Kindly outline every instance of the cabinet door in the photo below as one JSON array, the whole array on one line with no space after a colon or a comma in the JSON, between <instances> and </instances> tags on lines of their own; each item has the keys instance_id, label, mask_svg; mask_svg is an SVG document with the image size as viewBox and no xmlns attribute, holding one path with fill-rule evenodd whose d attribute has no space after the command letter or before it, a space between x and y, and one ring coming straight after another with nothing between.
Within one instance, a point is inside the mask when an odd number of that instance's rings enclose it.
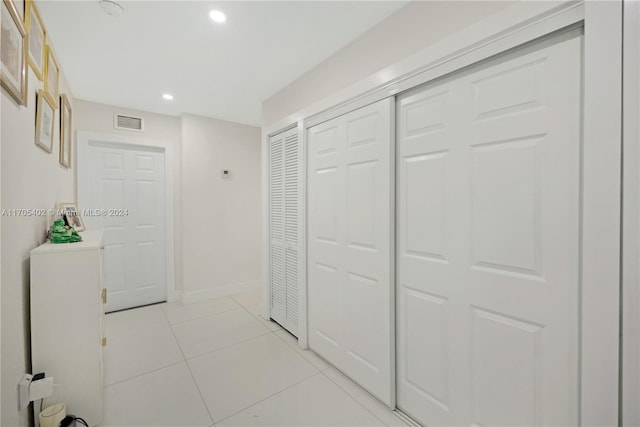
<instances>
[{"instance_id":1,"label":"cabinet door","mask_svg":"<svg viewBox=\"0 0 640 427\"><path fill-rule=\"evenodd\" d=\"M298 333L298 300L301 270L300 266L301 224L300 216L302 211L302 197L300 171L300 147L297 132L295 128L270 138L270 273L271 317L294 335Z\"/></svg>"},{"instance_id":2,"label":"cabinet door","mask_svg":"<svg viewBox=\"0 0 640 427\"><path fill-rule=\"evenodd\" d=\"M389 406L394 406L393 326L393 157L392 121L393 103L391 99L386 99L308 129L308 266L309 346Z\"/></svg>"}]
</instances>

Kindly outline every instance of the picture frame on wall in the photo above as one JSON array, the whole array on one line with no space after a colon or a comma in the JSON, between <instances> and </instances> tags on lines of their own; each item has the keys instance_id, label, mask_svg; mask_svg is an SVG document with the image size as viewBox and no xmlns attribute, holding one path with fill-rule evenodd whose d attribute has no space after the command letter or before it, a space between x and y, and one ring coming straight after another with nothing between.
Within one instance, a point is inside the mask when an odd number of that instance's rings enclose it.
<instances>
[{"instance_id":1,"label":"picture frame on wall","mask_svg":"<svg viewBox=\"0 0 640 427\"><path fill-rule=\"evenodd\" d=\"M45 96L46 96L54 107L54 109L57 109L57 105L59 94L58 90L59 78L59 67L51 49L50 45L46 44L45 51L45 56L44 89Z\"/></svg>"},{"instance_id":2,"label":"picture frame on wall","mask_svg":"<svg viewBox=\"0 0 640 427\"><path fill-rule=\"evenodd\" d=\"M84 224L80 215L76 203L60 203L59 207L62 211L63 218L68 225L74 228L76 232L80 232L85 230Z\"/></svg>"},{"instance_id":3,"label":"picture frame on wall","mask_svg":"<svg viewBox=\"0 0 640 427\"><path fill-rule=\"evenodd\" d=\"M25 11L26 9L25 0L13 0L15 7L16 5L16 10L21 19L24 24L25 21Z\"/></svg>"},{"instance_id":4,"label":"picture frame on wall","mask_svg":"<svg viewBox=\"0 0 640 427\"><path fill-rule=\"evenodd\" d=\"M72 109L66 94L62 94L60 98L60 155L59 160L61 164L67 168L71 168L72 144Z\"/></svg>"},{"instance_id":5,"label":"picture frame on wall","mask_svg":"<svg viewBox=\"0 0 640 427\"><path fill-rule=\"evenodd\" d=\"M16 5L12 0L3 0L2 5L2 13L0 13L0 28L2 36L0 50L0 83L18 104L27 106L27 75L26 68L28 52L28 36L22 20L17 10Z\"/></svg>"},{"instance_id":6,"label":"picture frame on wall","mask_svg":"<svg viewBox=\"0 0 640 427\"><path fill-rule=\"evenodd\" d=\"M54 129L54 123L55 109L53 103L48 98L42 90L38 90L36 102L36 122L35 143L50 154L52 152Z\"/></svg>"},{"instance_id":7,"label":"picture frame on wall","mask_svg":"<svg viewBox=\"0 0 640 427\"><path fill-rule=\"evenodd\" d=\"M33 0L26 1L25 20L25 27L28 34L29 44L29 51L28 62L38 79L42 81L44 76L46 45L46 31L36 4Z\"/></svg>"}]
</instances>

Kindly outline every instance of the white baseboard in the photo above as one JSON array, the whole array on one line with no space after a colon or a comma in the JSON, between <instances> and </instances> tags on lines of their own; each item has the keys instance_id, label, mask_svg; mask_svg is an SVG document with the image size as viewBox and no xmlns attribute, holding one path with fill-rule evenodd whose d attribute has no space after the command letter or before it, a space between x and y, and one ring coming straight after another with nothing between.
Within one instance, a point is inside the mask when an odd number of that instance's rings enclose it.
<instances>
[{"instance_id":1,"label":"white baseboard","mask_svg":"<svg viewBox=\"0 0 640 427\"><path fill-rule=\"evenodd\" d=\"M212 288L188 292L182 291L182 304L190 304L215 299L234 294L244 292L252 291L260 288L262 283L259 279L254 281L250 281L238 283Z\"/></svg>"},{"instance_id":2,"label":"white baseboard","mask_svg":"<svg viewBox=\"0 0 640 427\"><path fill-rule=\"evenodd\" d=\"M182 292L181 290L177 290L173 289L175 290L169 290L167 297L167 303L178 302L182 302Z\"/></svg>"}]
</instances>

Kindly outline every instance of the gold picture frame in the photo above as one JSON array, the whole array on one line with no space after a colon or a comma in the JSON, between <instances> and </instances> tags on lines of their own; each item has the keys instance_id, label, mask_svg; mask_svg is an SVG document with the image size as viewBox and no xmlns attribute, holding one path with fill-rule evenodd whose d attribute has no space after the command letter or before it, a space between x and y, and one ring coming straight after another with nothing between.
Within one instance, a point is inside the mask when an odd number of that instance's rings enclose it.
<instances>
[{"instance_id":1,"label":"gold picture frame","mask_svg":"<svg viewBox=\"0 0 640 427\"><path fill-rule=\"evenodd\" d=\"M59 94L58 88L59 82L59 67L51 48L48 44L46 46L44 80L44 93L56 110L57 106Z\"/></svg>"},{"instance_id":2,"label":"gold picture frame","mask_svg":"<svg viewBox=\"0 0 640 427\"><path fill-rule=\"evenodd\" d=\"M68 225L74 228L76 232L80 232L85 230L85 226L83 222L77 207L76 203L60 203L59 207L62 213L63 218Z\"/></svg>"},{"instance_id":3,"label":"gold picture frame","mask_svg":"<svg viewBox=\"0 0 640 427\"><path fill-rule=\"evenodd\" d=\"M72 150L72 110L68 98L65 94L62 94L60 98L60 151L59 162L67 168L71 168Z\"/></svg>"},{"instance_id":4,"label":"gold picture frame","mask_svg":"<svg viewBox=\"0 0 640 427\"><path fill-rule=\"evenodd\" d=\"M0 51L0 83L15 100L20 105L27 106L27 68L26 68L28 52L28 36L22 20L12 0L3 0L1 8L5 9L0 14L1 23L0 24L2 36Z\"/></svg>"},{"instance_id":5,"label":"gold picture frame","mask_svg":"<svg viewBox=\"0 0 640 427\"><path fill-rule=\"evenodd\" d=\"M54 132L55 109L53 104L42 90L38 90L36 101L36 122L35 143L50 154L52 152Z\"/></svg>"},{"instance_id":6,"label":"gold picture frame","mask_svg":"<svg viewBox=\"0 0 640 427\"><path fill-rule=\"evenodd\" d=\"M42 21L38 8L33 0L27 0L25 6L25 28L28 34L29 41L28 46L28 62L38 79L42 81L44 77L44 72L46 56L46 30Z\"/></svg>"},{"instance_id":7,"label":"gold picture frame","mask_svg":"<svg viewBox=\"0 0 640 427\"><path fill-rule=\"evenodd\" d=\"M20 16L23 23L25 22L25 12L26 8L25 4L25 0L13 0L13 2L15 6L19 16Z\"/></svg>"}]
</instances>

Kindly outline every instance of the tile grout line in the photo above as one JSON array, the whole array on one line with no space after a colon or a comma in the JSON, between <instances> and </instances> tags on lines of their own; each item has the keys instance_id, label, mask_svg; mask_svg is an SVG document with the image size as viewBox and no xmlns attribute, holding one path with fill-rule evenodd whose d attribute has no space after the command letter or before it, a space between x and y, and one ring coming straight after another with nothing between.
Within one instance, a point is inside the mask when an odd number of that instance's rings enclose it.
<instances>
[{"instance_id":1,"label":"tile grout line","mask_svg":"<svg viewBox=\"0 0 640 427\"><path fill-rule=\"evenodd\" d=\"M221 420L221 422L267 399L285 391L298 384L319 374L324 375L330 382L334 384L362 408L386 426L387 424L353 396L343 387L325 373L333 365L325 361L328 366L323 369L317 367L303 356L301 351L287 342L285 338L280 337L276 332L290 333L280 326L278 330L270 330L270 333L275 335L277 339L283 343L313 368L317 370L315 374L269 396ZM206 355L258 338L268 335L264 334L251 338L247 339L231 345L187 359L183 352L173 328L173 324L169 320L164 309L160 308L165 316L183 356L190 373L195 383L195 378L188 363L189 360ZM239 302L231 295L227 297L232 300L259 322L263 323L262 319L252 312L244 305ZM388 412L399 420L404 422L401 418L394 414L392 410ZM238 309L234 308L219 313L215 313L211 315L220 314ZM205 402L199 387L196 381L196 385L206 406ZM203 317L189 320L197 320L208 316ZM389 410L383 406L382 410ZM362 389L365 393L369 393L366 390ZM339 376L343 374L338 371ZM179 322L175 324L184 323L185 322ZM347 381L351 380L345 377ZM356 387L360 386L354 383ZM210 412L212 422L213 418ZM251 305L259 305L259 303Z\"/></svg>"},{"instance_id":2,"label":"tile grout line","mask_svg":"<svg viewBox=\"0 0 640 427\"><path fill-rule=\"evenodd\" d=\"M109 313L105 314L105 331L110 342L116 341L121 339L141 332L145 332L149 330L156 329L160 328L162 326L158 325L147 326L138 330L134 330L118 336L114 337L109 337L108 324L108 320L110 315L122 312L116 312L114 313ZM170 323L167 318L165 313L160 304L156 305L140 307L124 311L133 311L139 308L145 308L149 307L158 306L163 316L161 317L165 320L166 324L161 325L163 326L170 326Z\"/></svg>"},{"instance_id":3,"label":"tile grout line","mask_svg":"<svg viewBox=\"0 0 640 427\"><path fill-rule=\"evenodd\" d=\"M163 312L168 321L169 325L177 325L182 324L193 321L200 320L218 315L219 315L243 308L242 306L238 305L238 307L235 307L223 310L222 311L209 314L196 317L193 318L175 322L172 323L168 318L167 314L166 314L163 309Z\"/></svg>"},{"instance_id":4,"label":"tile grout line","mask_svg":"<svg viewBox=\"0 0 640 427\"><path fill-rule=\"evenodd\" d=\"M239 307L228 310L218 313L216 313L194 319L191 319L173 324L168 320L168 317L163 309L163 312L169 323L169 326L178 345L178 346L182 353L185 361L191 360L200 357L225 349L232 347L250 340L264 336L274 332L264 325L260 324L269 332L245 339L238 342L221 347L214 350L192 356L188 358L186 356L175 333L174 326L177 325L183 324L190 321L200 320L206 318L231 312L231 311L243 309L250 315L252 319L257 321L260 323L253 315L252 313L245 309L245 307L239 304ZM227 298L233 299L232 297L222 297Z\"/></svg>"},{"instance_id":5,"label":"tile grout line","mask_svg":"<svg viewBox=\"0 0 640 427\"><path fill-rule=\"evenodd\" d=\"M183 357L183 361L196 388L201 398L201 401L205 408L209 417L211 422L215 427L215 422L213 417L211 411L206 403L205 399L199 386L197 382L186 357L173 328L170 323L170 328L173 336ZM163 309L163 313L169 322L168 317Z\"/></svg>"},{"instance_id":6,"label":"tile grout line","mask_svg":"<svg viewBox=\"0 0 640 427\"><path fill-rule=\"evenodd\" d=\"M227 296L232 299L232 300L238 304L243 307L245 307L245 305L243 304L233 296L238 294L232 294ZM260 305L261 301L257 303L258 305L259 303ZM257 305L255 304L248 304L251 305ZM250 290L249 292L251 292Z\"/></svg>"},{"instance_id":7,"label":"tile grout line","mask_svg":"<svg viewBox=\"0 0 640 427\"><path fill-rule=\"evenodd\" d=\"M117 342L121 340L132 336L133 335L150 332L148 331L160 330L166 327L170 328L170 324L166 324L168 325L157 325L143 328L124 335L121 335L114 338L108 336L108 331L106 331L107 335L107 339L108 338L110 343L115 342Z\"/></svg>"},{"instance_id":8,"label":"tile grout line","mask_svg":"<svg viewBox=\"0 0 640 427\"><path fill-rule=\"evenodd\" d=\"M231 296L228 297L240 307L227 310L209 315L187 320L182 322L171 323L165 310L160 306L163 316L168 325L157 326L150 328L146 328L138 332L143 332L154 329L161 329L168 326L180 352L183 359L180 361L148 371L104 386L104 389L171 367L179 365L181 363L185 364L194 383L212 423L214 427L216 423L210 410L188 362L193 359L207 355L245 343L251 340L263 337L281 331L285 330L281 327L275 330L271 330L264 322ZM202 319L208 317L212 317L219 314L223 314L241 308L245 310L252 318L264 327L267 332L212 351L197 355L187 358L174 331L174 325L185 323L189 321ZM276 339L300 357L316 371L312 375L308 376L293 384L273 393L258 401L217 422L221 422L261 402L322 373L322 371L310 362L300 353L294 349L283 339L276 335Z\"/></svg>"},{"instance_id":9,"label":"tile grout line","mask_svg":"<svg viewBox=\"0 0 640 427\"><path fill-rule=\"evenodd\" d=\"M181 363L186 363L186 360L183 360L176 362L144 372L115 382L110 384L104 385L103 388L106 388L123 383L130 380L136 379L143 376L160 371L161 370L178 365Z\"/></svg>"},{"instance_id":10,"label":"tile grout line","mask_svg":"<svg viewBox=\"0 0 640 427\"><path fill-rule=\"evenodd\" d=\"M247 410L256 405L289 389L320 374L322 374L322 370L318 368L309 361L300 353L294 349L283 339L279 337L276 333L284 330L285 329L281 329L274 331L270 331L282 345L300 357L304 361L313 369L317 372L296 382L259 400L216 422L222 422L242 412ZM261 336L265 336L269 334L267 334ZM376 419L378 418L374 416Z\"/></svg>"},{"instance_id":11,"label":"tile grout line","mask_svg":"<svg viewBox=\"0 0 640 427\"><path fill-rule=\"evenodd\" d=\"M375 414L365 406L361 403L342 386L337 382L327 375L326 372L329 368L326 369L319 372L325 376L325 377L339 388L346 394L354 401L369 413L375 418L379 420L385 427L389 425L381 419ZM394 414L394 412L383 406L383 410L389 411L391 415L395 417L404 423L405 422L401 418ZM365 390L361 388L358 384L354 383L355 386L362 389L365 393L370 394ZM338 373L340 375L344 375L339 371L334 366L334 368ZM349 378L345 377L347 381L351 381ZM329 366L333 368L333 365ZM376 398L372 396L374 400Z\"/></svg>"},{"instance_id":12,"label":"tile grout line","mask_svg":"<svg viewBox=\"0 0 640 427\"><path fill-rule=\"evenodd\" d=\"M191 360L218 352L222 350L228 349L247 342L251 340L266 336L274 332L269 330L268 332L257 335L253 337L247 338L232 344L227 345L204 353L197 354L188 358L185 358L185 362ZM179 344L178 345L180 348Z\"/></svg>"},{"instance_id":13,"label":"tile grout line","mask_svg":"<svg viewBox=\"0 0 640 427\"><path fill-rule=\"evenodd\" d=\"M257 320L262 323L269 322L270 320L265 319L260 316L253 313L248 309L248 307L238 302L231 296L232 299L237 303L246 311L251 315ZM284 330L284 328L280 325L276 323L278 325L278 329L274 331L271 332L275 332L279 330ZM258 303L256 304L252 304L249 306L259 305L262 303Z\"/></svg>"},{"instance_id":14,"label":"tile grout line","mask_svg":"<svg viewBox=\"0 0 640 427\"><path fill-rule=\"evenodd\" d=\"M276 338L282 342L288 348L296 354L301 358L309 365L320 373L323 371L314 365L311 361L307 360L301 352L299 352L285 341L285 340L275 333L280 331L273 331L272 333L274 334Z\"/></svg>"},{"instance_id":15,"label":"tile grout line","mask_svg":"<svg viewBox=\"0 0 640 427\"><path fill-rule=\"evenodd\" d=\"M273 397L286 391L287 390L321 374L322 372L319 371L299 381L269 395L234 413L216 422L220 423L228 419L261 403Z\"/></svg>"},{"instance_id":16,"label":"tile grout line","mask_svg":"<svg viewBox=\"0 0 640 427\"><path fill-rule=\"evenodd\" d=\"M251 340L267 336L267 335L274 334L278 331L269 331L268 333L251 338L242 341L211 352L196 356L190 359L186 359L185 362L200 394L207 409L210 415L212 422L214 422L213 427L215 427L216 422L213 417L198 385L194 375L188 362L189 360L216 352L220 350L230 348L240 344L245 343ZM310 376L306 377L295 383L271 394L260 400L246 407L241 409L234 413L218 421L217 422L221 422L248 409L257 404L287 390L292 387L301 383L321 373L322 372L310 363L310 362L303 358L304 361L317 371ZM284 341L278 337L276 337L277 340ZM290 349L301 357L303 356ZM283 343L288 349L289 346Z\"/></svg>"},{"instance_id":17,"label":"tile grout line","mask_svg":"<svg viewBox=\"0 0 640 427\"><path fill-rule=\"evenodd\" d=\"M166 313L162 307L160 307L163 315L168 325L169 329L182 356L182 360L178 362L147 372L122 380L115 383L104 386L105 389L112 386L152 373L174 366L184 363L195 386L201 398L203 404L212 423L214 422L212 415L205 401L200 388L197 383L182 349ZM215 426L215 422L213 425Z\"/></svg>"},{"instance_id":18,"label":"tile grout line","mask_svg":"<svg viewBox=\"0 0 640 427\"><path fill-rule=\"evenodd\" d=\"M125 338L135 334L144 333L154 330L161 330L166 327L168 327L183 358L181 361L170 363L166 365L137 374L136 375L119 380L112 383L103 385L103 389L146 375L152 373L177 365L183 362L187 363L183 353L178 341L177 340L169 322L163 310L161 309L163 316L167 322L167 325L149 327L149 328L142 329L133 333L121 336L117 338L112 339L111 342L117 341Z\"/></svg>"},{"instance_id":19,"label":"tile grout line","mask_svg":"<svg viewBox=\"0 0 640 427\"><path fill-rule=\"evenodd\" d=\"M299 346L296 348L288 343L285 339L280 337L276 332L284 331L285 333L289 333L289 332L283 329L278 331L273 331L273 334L280 340L289 348L297 354L310 365L320 373L324 371L329 368L329 366L325 367L326 368L321 369L305 357L303 353L302 354L303 349L299 349L302 351L298 351Z\"/></svg>"}]
</instances>

